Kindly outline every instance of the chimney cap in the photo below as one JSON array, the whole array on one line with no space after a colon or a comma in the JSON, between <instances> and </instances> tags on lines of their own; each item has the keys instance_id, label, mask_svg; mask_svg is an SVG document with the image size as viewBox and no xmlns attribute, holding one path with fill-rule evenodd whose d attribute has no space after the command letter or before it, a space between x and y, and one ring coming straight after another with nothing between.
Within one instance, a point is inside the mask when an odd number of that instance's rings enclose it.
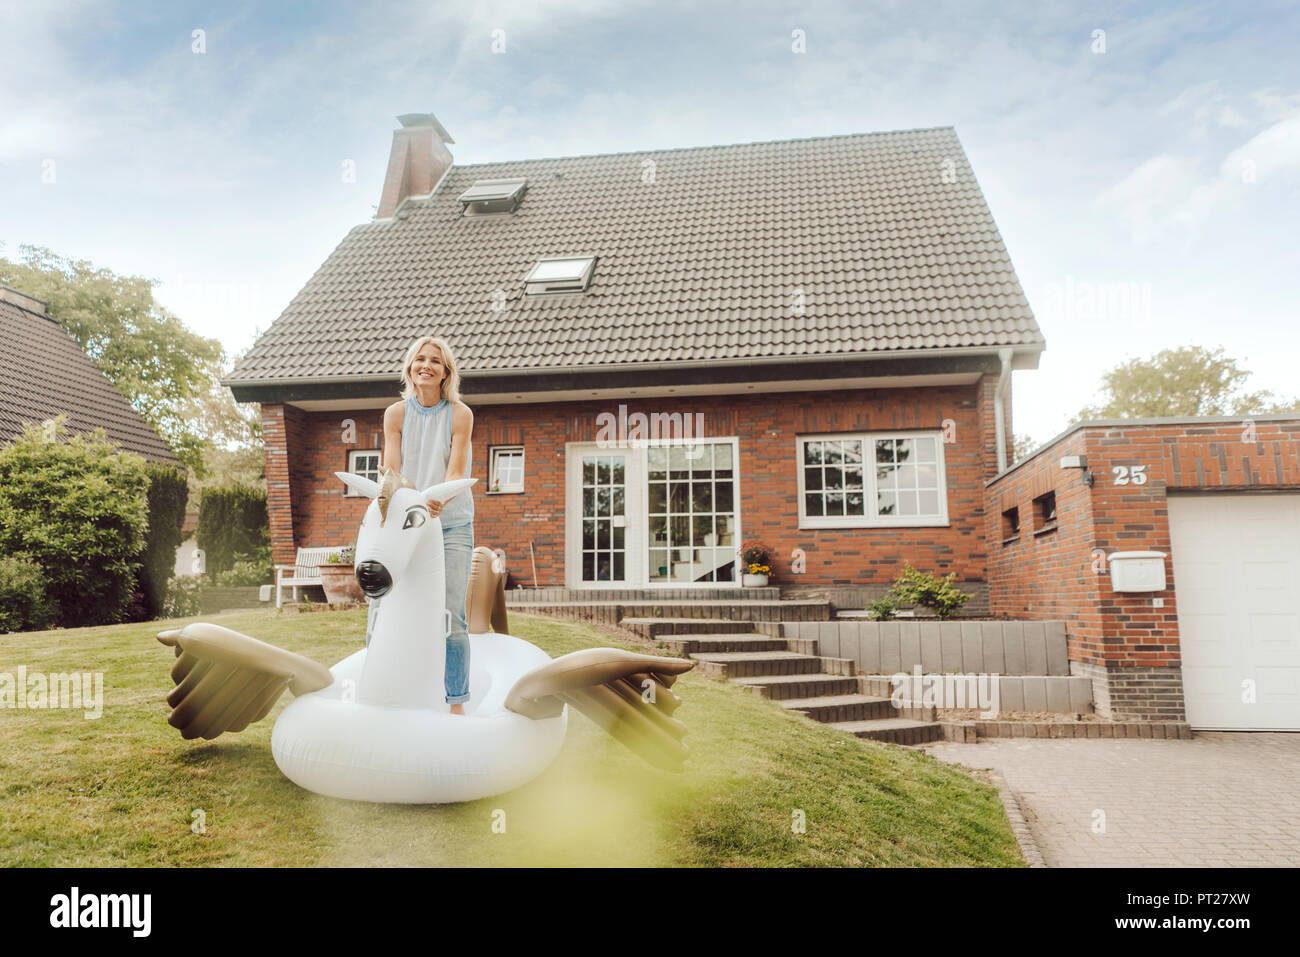
<instances>
[{"instance_id":1,"label":"chimney cap","mask_svg":"<svg viewBox=\"0 0 1300 957\"><path fill-rule=\"evenodd\" d=\"M409 113L397 116L398 121L406 128L432 127L444 143L454 144L454 140L432 113Z\"/></svg>"}]
</instances>

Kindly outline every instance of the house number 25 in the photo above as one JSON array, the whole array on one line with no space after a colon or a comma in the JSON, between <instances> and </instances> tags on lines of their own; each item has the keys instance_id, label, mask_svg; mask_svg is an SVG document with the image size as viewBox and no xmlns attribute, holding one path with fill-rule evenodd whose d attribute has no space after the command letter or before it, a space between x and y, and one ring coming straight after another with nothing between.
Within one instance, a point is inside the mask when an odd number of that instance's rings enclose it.
<instances>
[{"instance_id":1,"label":"house number 25","mask_svg":"<svg viewBox=\"0 0 1300 957\"><path fill-rule=\"evenodd\" d=\"M1148 477L1146 473L1147 465L1135 465L1131 466L1116 466L1112 468L1115 478L1114 485L1125 485L1129 484L1140 485L1146 484Z\"/></svg>"}]
</instances>

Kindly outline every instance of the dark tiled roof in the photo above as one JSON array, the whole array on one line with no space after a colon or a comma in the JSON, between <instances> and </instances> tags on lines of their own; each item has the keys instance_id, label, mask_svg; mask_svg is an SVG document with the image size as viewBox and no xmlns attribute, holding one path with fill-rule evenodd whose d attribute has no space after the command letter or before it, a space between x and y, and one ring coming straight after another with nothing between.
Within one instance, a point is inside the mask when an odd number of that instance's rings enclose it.
<instances>
[{"instance_id":1,"label":"dark tiled roof","mask_svg":"<svg viewBox=\"0 0 1300 957\"><path fill-rule=\"evenodd\" d=\"M174 453L56 321L0 298L0 442L6 442L21 433L23 421L36 424L66 412L68 429L78 433L103 426L112 441L155 462L178 463Z\"/></svg>"},{"instance_id":2,"label":"dark tiled roof","mask_svg":"<svg viewBox=\"0 0 1300 957\"><path fill-rule=\"evenodd\" d=\"M454 166L431 198L408 201L395 217L355 227L231 374L230 381L392 374L409 339L432 330L456 346L463 371L564 369L694 359L839 356L959 347L1023 346L1036 351L1044 344L997 229L953 129L943 128L728 146ZM523 279L539 257L570 255L600 256L589 291L560 298L523 296ZM463 218L457 197L476 180L524 176L529 184L518 211L506 218ZM803 292L803 315L790 309L796 289ZM493 309L495 290L504 291L504 308Z\"/></svg>"}]
</instances>

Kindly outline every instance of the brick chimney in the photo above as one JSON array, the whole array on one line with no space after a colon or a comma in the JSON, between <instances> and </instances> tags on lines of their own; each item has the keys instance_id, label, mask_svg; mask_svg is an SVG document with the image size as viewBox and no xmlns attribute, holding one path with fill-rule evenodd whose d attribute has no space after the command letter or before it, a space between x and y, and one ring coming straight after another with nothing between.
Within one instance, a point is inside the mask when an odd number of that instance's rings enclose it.
<instances>
[{"instance_id":1,"label":"brick chimney","mask_svg":"<svg viewBox=\"0 0 1300 957\"><path fill-rule=\"evenodd\" d=\"M452 164L452 157L445 144L455 142L432 114L405 114L397 117L403 128L394 131L390 158L376 218L390 218L403 201L410 196L424 196L429 194Z\"/></svg>"}]
</instances>

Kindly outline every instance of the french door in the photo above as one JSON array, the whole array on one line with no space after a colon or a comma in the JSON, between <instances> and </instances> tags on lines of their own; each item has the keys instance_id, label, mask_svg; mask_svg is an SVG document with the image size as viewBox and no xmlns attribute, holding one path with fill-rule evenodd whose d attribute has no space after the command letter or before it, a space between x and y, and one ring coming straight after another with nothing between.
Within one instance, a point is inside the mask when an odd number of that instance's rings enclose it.
<instances>
[{"instance_id":1,"label":"french door","mask_svg":"<svg viewBox=\"0 0 1300 957\"><path fill-rule=\"evenodd\" d=\"M736 583L739 524L735 439L715 439L684 445L602 448L593 443L570 443L566 473L566 582L569 587L635 587L647 585L684 586Z\"/></svg>"}]
</instances>

